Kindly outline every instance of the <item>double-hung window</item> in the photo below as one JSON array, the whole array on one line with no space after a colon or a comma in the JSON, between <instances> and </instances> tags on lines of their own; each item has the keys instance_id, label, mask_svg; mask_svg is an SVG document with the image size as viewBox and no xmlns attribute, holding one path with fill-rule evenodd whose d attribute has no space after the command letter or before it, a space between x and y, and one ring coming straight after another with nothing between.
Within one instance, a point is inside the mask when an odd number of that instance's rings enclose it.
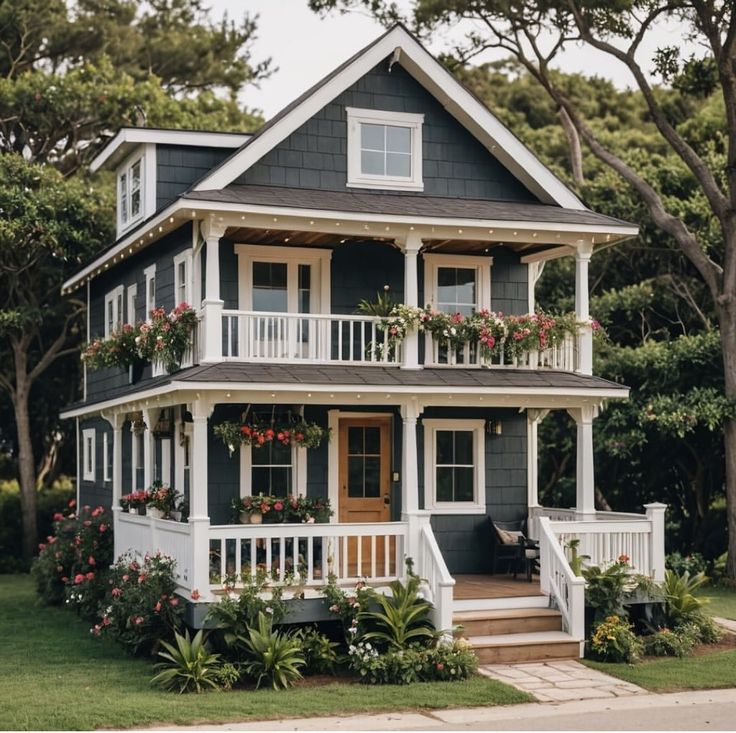
<instances>
[{"instance_id":1,"label":"double-hung window","mask_svg":"<svg viewBox=\"0 0 736 733\"><path fill-rule=\"evenodd\" d=\"M114 332L119 332L123 322L124 317L123 308L124 286L117 287L105 296L105 311L104 332L105 338L109 338Z\"/></svg>"},{"instance_id":2,"label":"double-hung window","mask_svg":"<svg viewBox=\"0 0 736 733\"><path fill-rule=\"evenodd\" d=\"M348 170L347 183L348 187L385 188L407 190L423 190L422 169L422 133L423 115L365 109L347 108L348 142Z\"/></svg>"},{"instance_id":3,"label":"double-hung window","mask_svg":"<svg viewBox=\"0 0 736 733\"><path fill-rule=\"evenodd\" d=\"M96 433L95 429L84 429L82 432L82 479L86 481L95 482L95 463L96 441Z\"/></svg>"},{"instance_id":4,"label":"double-hung window","mask_svg":"<svg viewBox=\"0 0 736 733\"><path fill-rule=\"evenodd\" d=\"M123 167L118 174L118 209L119 229L123 230L141 218L143 213L143 158L139 157Z\"/></svg>"},{"instance_id":5,"label":"double-hung window","mask_svg":"<svg viewBox=\"0 0 736 733\"><path fill-rule=\"evenodd\" d=\"M175 301L176 306L182 303L192 304L191 287L192 254L190 250L186 250L173 257L174 271L174 279Z\"/></svg>"},{"instance_id":6,"label":"double-hung window","mask_svg":"<svg viewBox=\"0 0 736 733\"><path fill-rule=\"evenodd\" d=\"M485 512L485 420L424 419L423 423L425 448L425 508L436 513L448 513L472 514Z\"/></svg>"},{"instance_id":7,"label":"double-hung window","mask_svg":"<svg viewBox=\"0 0 736 733\"><path fill-rule=\"evenodd\" d=\"M490 309L491 272L492 258L485 256L428 254L424 256L425 268L424 301L430 304L439 311L452 314L459 313L464 316L470 315L473 311L485 308Z\"/></svg>"},{"instance_id":8,"label":"double-hung window","mask_svg":"<svg viewBox=\"0 0 736 733\"><path fill-rule=\"evenodd\" d=\"M149 320L151 317L151 312L156 306L156 265L155 264L144 269L145 287L145 320Z\"/></svg>"}]
</instances>

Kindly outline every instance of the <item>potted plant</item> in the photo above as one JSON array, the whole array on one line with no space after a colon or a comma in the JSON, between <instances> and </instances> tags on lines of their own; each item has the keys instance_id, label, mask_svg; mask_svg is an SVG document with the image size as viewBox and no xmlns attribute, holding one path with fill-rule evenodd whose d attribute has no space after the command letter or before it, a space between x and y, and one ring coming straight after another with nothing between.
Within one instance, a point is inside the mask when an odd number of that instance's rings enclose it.
<instances>
[{"instance_id":1,"label":"potted plant","mask_svg":"<svg viewBox=\"0 0 736 733\"><path fill-rule=\"evenodd\" d=\"M152 485L149 491L149 498L147 504L147 515L155 519L169 518L176 505L176 502L180 495L172 489L157 479Z\"/></svg>"},{"instance_id":2,"label":"potted plant","mask_svg":"<svg viewBox=\"0 0 736 733\"><path fill-rule=\"evenodd\" d=\"M148 492L144 491L134 491L121 497L120 502L120 506L132 514L141 514L140 510L146 506L150 498Z\"/></svg>"}]
</instances>

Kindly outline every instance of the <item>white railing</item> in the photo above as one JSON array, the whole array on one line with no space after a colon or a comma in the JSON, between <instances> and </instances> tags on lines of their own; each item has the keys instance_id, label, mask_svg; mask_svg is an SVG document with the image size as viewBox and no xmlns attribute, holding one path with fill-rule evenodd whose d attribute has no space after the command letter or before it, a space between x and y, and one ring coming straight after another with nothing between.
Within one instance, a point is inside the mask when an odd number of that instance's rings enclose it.
<instances>
[{"instance_id":1,"label":"white railing","mask_svg":"<svg viewBox=\"0 0 736 733\"><path fill-rule=\"evenodd\" d=\"M437 629L447 631L451 630L453 623L453 588L456 582L449 572L436 540L430 524L428 522L420 527L416 573L426 582L429 596L428 600L433 604L432 621Z\"/></svg>"},{"instance_id":2,"label":"white railing","mask_svg":"<svg viewBox=\"0 0 736 733\"><path fill-rule=\"evenodd\" d=\"M147 554L154 554L159 551L175 560L175 576L180 589L188 591L192 590L192 557L193 547L191 539L191 528L189 524L153 518L145 516L116 511L114 540L115 544L115 558L129 551L142 559Z\"/></svg>"},{"instance_id":3,"label":"white railing","mask_svg":"<svg viewBox=\"0 0 736 733\"><path fill-rule=\"evenodd\" d=\"M575 575L572 570L550 520L546 516L538 519L540 554L540 585L542 592L549 594L562 616L564 629L576 640L583 642L585 637L585 580Z\"/></svg>"},{"instance_id":4,"label":"white railing","mask_svg":"<svg viewBox=\"0 0 736 733\"><path fill-rule=\"evenodd\" d=\"M388 331L380 328L381 318L368 316L250 312L225 310L222 314L223 334L223 358L238 361L257 361L280 362L370 364L390 365L399 364L401 360L400 346L391 344Z\"/></svg>"},{"instance_id":5,"label":"white railing","mask_svg":"<svg viewBox=\"0 0 736 733\"><path fill-rule=\"evenodd\" d=\"M425 364L429 366L467 366L493 368L547 369L573 372L576 368L576 344L573 336L567 336L561 343L552 345L544 350L526 352L510 359L506 358L502 344L498 352L491 357L483 357L479 344L466 343L461 348L452 348L445 342L430 337L426 338L426 353Z\"/></svg>"},{"instance_id":6,"label":"white railing","mask_svg":"<svg viewBox=\"0 0 736 733\"><path fill-rule=\"evenodd\" d=\"M210 578L212 588L220 587L226 578L232 578L236 582L249 574L253 578L261 569L272 573L275 582L286 583L292 580L309 585L325 585L331 575L341 584L354 583L362 579L378 584L404 577L404 563L407 541L407 524L403 522L361 523L215 525L209 528Z\"/></svg>"}]
</instances>

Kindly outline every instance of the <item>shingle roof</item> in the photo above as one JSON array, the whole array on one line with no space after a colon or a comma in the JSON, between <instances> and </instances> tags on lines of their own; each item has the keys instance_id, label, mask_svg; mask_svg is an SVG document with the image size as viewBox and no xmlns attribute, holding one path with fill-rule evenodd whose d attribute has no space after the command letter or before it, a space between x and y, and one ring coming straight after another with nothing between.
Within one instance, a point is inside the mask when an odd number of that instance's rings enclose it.
<instances>
[{"instance_id":1,"label":"shingle roof","mask_svg":"<svg viewBox=\"0 0 736 733\"><path fill-rule=\"evenodd\" d=\"M594 225L610 227L632 227L630 223L588 210L574 210L551 205L451 198L407 194L377 193L364 193L353 191L337 191L257 185L233 184L221 190L189 191L181 195L182 199L233 204L244 204L372 214L400 215L528 222L545 222L575 225Z\"/></svg>"}]
</instances>

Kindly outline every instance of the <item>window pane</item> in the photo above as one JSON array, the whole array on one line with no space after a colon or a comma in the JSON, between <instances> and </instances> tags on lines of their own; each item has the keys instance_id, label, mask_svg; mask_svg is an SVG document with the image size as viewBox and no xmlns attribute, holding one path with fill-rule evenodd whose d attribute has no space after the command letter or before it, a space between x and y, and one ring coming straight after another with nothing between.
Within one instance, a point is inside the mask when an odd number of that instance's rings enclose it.
<instances>
[{"instance_id":1,"label":"window pane","mask_svg":"<svg viewBox=\"0 0 736 733\"><path fill-rule=\"evenodd\" d=\"M292 450L290 446L286 446L280 442L276 440L265 444L261 447L253 448L251 454L252 465L283 465L291 465L292 454Z\"/></svg>"},{"instance_id":2,"label":"window pane","mask_svg":"<svg viewBox=\"0 0 736 733\"><path fill-rule=\"evenodd\" d=\"M436 501L441 502L449 502L453 500L453 468L440 467L436 469Z\"/></svg>"},{"instance_id":3,"label":"window pane","mask_svg":"<svg viewBox=\"0 0 736 733\"><path fill-rule=\"evenodd\" d=\"M455 270L457 281L457 298L459 303L464 303L472 305L476 304L475 281L476 270L468 268L459 268Z\"/></svg>"},{"instance_id":4,"label":"window pane","mask_svg":"<svg viewBox=\"0 0 736 733\"><path fill-rule=\"evenodd\" d=\"M310 313L311 278L311 265L298 265L299 293L299 313Z\"/></svg>"},{"instance_id":5,"label":"window pane","mask_svg":"<svg viewBox=\"0 0 736 733\"><path fill-rule=\"evenodd\" d=\"M386 126L386 150L389 152L411 154L411 129L407 127L391 126Z\"/></svg>"},{"instance_id":6,"label":"window pane","mask_svg":"<svg viewBox=\"0 0 736 733\"><path fill-rule=\"evenodd\" d=\"M286 312L288 308L287 283L287 263L277 263L253 262L253 309L257 311L274 312Z\"/></svg>"},{"instance_id":7,"label":"window pane","mask_svg":"<svg viewBox=\"0 0 736 733\"><path fill-rule=\"evenodd\" d=\"M474 500L473 481L473 473L474 469L471 466L466 468L457 468L453 469L455 482L454 491L454 501L470 502Z\"/></svg>"},{"instance_id":8,"label":"window pane","mask_svg":"<svg viewBox=\"0 0 736 733\"><path fill-rule=\"evenodd\" d=\"M362 456L348 456L348 468L347 491L349 497L354 498L362 498L364 495L363 475L364 471L364 460Z\"/></svg>"},{"instance_id":9,"label":"window pane","mask_svg":"<svg viewBox=\"0 0 736 733\"><path fill-rule=\"evenodd\" d=\"M365 151L365 150L361 152L361 171L363 174L374 175L385 175L385 167L384 152L379 152Z\"/></svg>"},{"instance_id":10,"label":"window pane","mask_svg":"<svg viewBox=\"0 0 736 733\"><path fill-rule=\"evenodd\" d=\"M441 430L436 432L436 442L437 448L436 463L440 465L454 464L453 437L453 432Z\"/></svg>"},{"instance_id":11,"label":"window pane","mask_svg":"<svg viewBox=\"0 0 736 733\"><path fill-rule=\"evenodd\" d=\"M270 469L271 478L269 486L269 491L272 495L283 496L291 493L291 467L275 467Z\"/></svg>"},{"instance_id":12,"label":"window pane","mask_svg":"<svg viewBox=\"0 0 736 733\"><path fill-rule=\"evenodd\" d=\"M141 179L140 172L141 174L141 164L139 160L131 168L131 190L135 190L139 188Z\"/></svg>"},{"instance_id":13,"label":"window pane","mask_svg":"<svg viewBox=\"0 0 736 733\"><path fill-rule=\"evenodd\" d=\"M139 188L138 190L134 190L131 194L131 218L135 217L139 215L141 210L141 193Z\"/></svg>"},{"instance_id":14,"label":"window pane","mask_svg":"<svg viewBox=\"0 0 736 733\"><path fill-rule=\"evenodd\" d=\"M460 465L464 464L469 465L473 464L473 431L454 431L455 445L455 454L454 463Z\"/></svg>"},{"instance_id":15,"label":"window pane","mask_svg":"<svg viewBox=\"0 0 736 733\"><path fill-rule=\"evenodd\" d=\"M361 123L361 148L377 151L383 151L385 148L385 134L386 126L380 125Z\"/></svg>"},{"instance_id":16,"label":"window pane","mask_svg":"<svg viewBox=\"0 0 736 733\"><path fill-rule=\"evenodd\" d=\"M364 428L365 440L364 452L367 454L378 455L380 454L380 428L376 427L369 427Z\"/></svg>"},{"instance_id":17,"label":"window pane","mask_svg":"<svg viewBox=\"0 0 736 733\"><path fill-rule=\"evenodd\" d=\"M476 305L476 270L472 268L453 268L439 267L437 273L437 305L440 310L453 313L458 312L464 315L470 315Z\"/></svg>"},{"instance_id":18,"label":"window pane","mask_svg":"<svg viewBox=\"0 0 736 733\"><path fill-rule=\"evenodd\" d=\"M386 174L392 176L411 177L411 157L412 156L400 153L386 153Z\"/></svg>"},{"instance_id":19,"label":"window pane","mask_svg":"<svg viewBox=\"0 0 736 733\"><path fill-rule=\"evenodd\" d=\"M351 426L348 429L348 453L353 455L358 454L363 454L364 440L364 428Z\"/></svg>"},{"instance_id":20,"label":"window pane","mask_svg":"<svg viewBox=\"0 0 736 733\"><path fill-rule=\"evenodd\" d=\"M366 457L364 460L364 496L367 498L375 498L380 496L380 457Z\"/></svg>"}]
</instances>

